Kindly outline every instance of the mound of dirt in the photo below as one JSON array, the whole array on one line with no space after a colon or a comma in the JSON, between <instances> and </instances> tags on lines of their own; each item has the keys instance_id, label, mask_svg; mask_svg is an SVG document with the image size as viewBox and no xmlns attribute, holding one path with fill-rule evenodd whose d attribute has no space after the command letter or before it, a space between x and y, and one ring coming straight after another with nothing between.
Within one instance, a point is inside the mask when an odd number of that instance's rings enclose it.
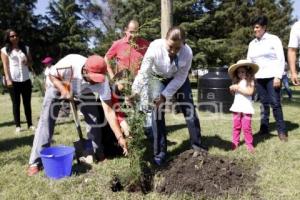
<instances>
[{"instance_id":1,"label":"mound of dirt","mask_svg":"<svg viewBox=\"0 0 300 200\"><path fill-rule=\"evenodd\" d=\"M154 189L155 191L169 195L175 193L188 193L202 198L211 199L222 196L229 196L236 197L243 196L243 192L250 188L253 193L253 184L255 180L255 174L254 170L242 164L242 161L233 160L223 157L210 155L206 153L201 153L195 157L193 157L193 151L188 149L173 160L169 162L167 167L158 172L155 176L154 181ZM257 197L257 193L252 195Z\"/></svg>"}]
</instances>

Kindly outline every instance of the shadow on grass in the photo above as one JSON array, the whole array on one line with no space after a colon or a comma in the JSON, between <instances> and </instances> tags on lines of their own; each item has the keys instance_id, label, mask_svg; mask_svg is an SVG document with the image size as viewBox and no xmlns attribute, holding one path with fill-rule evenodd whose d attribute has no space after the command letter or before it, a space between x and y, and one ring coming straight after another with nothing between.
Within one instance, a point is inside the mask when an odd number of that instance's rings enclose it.
<instances>
[{"instance_id":1,"label":"shadow on grass","mask_svg":"<svg viewBox=\"0 0 300 200\"><path fill-rule=\"evenodd\" d=\"M213 135L215 136L208 136L202 137L203 143L203 145L209 148L214 147L221 149L225 151L230 151L231 149L231 141L228 141L223 139L219 136L217 135Z\"/></svg>"},{"instance_id":2,"label":"shadow on grass","mask_svg":"<svg viewBox=\"0 0 300 200\"><path fill-rule=\"evenodd\" d=\"M287 132L289 132L299 128L299 124L291 122L292 121L285 121ZM269 130L272 131L276 131L276 122L273 122L269 123Z\"/></svg>"},{"instance_id":3,"label":"shadow on grass","mask_svg":"<svg viewBox=\"0 0 300 200\"><path fill-rule=\"evenodd\" d=\"M74 119L68 118L61 118L57 120L56 124L57 126L66 124L70 124L74 123L73 120ZM4 122L0 123L0 128L3 127L9 126L13 126L15 125L14 121L6 121L8 122ZM27 122L25 121L21 121L21 124L25 124Z\"/></svg>"},{"instance_id":4,"label":"shadow on grass","mask_svg":"<svg viewBox=\"0 0 300 200\"><path fill-rule=\"evenodd\" d=\"M272 137L276 137L276 135L270 134L263 134L257 133L253 135L253 146L256 147L259 143L263 143L263 142L272 138ZM241 142L241 144L245 143L243 142L245 141Z\"/></svg>"},{"instance_id":5,"label":"shadow on grass","mask_svg":"<svg viewBox=\"0 0 300 200\"><path fill-rule=\"evenodd\" d=\"M186 123L182 124L168 125L166 126L167 132L167 134L181 129L187 128L187 124Z\"/></svg>"},{"instance_id":6,"label":"shadow on grass","mask_svg":"<svg viewBox=\"0 0 300 200\"><path fill-rule=\"evenodd\" d=\"M84 174L91 170L92 168L92 166L88 164L80 163L75 163L77 164L73 164L72 169L72 175L78 176L82 174Z\"/></svg>"},{"instance_id":7,"label":"shadow on grass","mask_svg":"<svg viewBox=\"0 0 300 200\"><path fill-rule=\"evenodd\" d=\"M2 127L11 126L15 126L15 125L14 121L9 121L1 123L0 124L0 129ZM23 123L27 123L24 121L19 122L21 123L21 126Z\"/></svg>"},{"instance_id":8,"label":"shadow on grass","mask_svg":"<svg viewBox=\"0 0 300 200\"><path fill-rule=\"evenodd\" d=\"M299 128L299 124L298 123L294 123L289 121L285 121L287 130L289 132Z\"/></svg>"},{"instance_id":9,"label":"shadow on grass","mask_svg":"<svg viewBox=\"0 0 300 200\"><path fill-rule=\"evenodd\" d=\"M257 146L257 144L265 141L277 136L277 134L261 134L257 133L253 135L253 140L254 146ZM298 128L299 128L299 124L288 121L285 121L286 125L287 132L289 132ZM269 125L269 130L272 131L276 131L276 122L271 122Z\"/></svg>"},{"instance_id":10,"label":"shadow on grass","mask_svg":"<svg viewBox=\"0 0 300 200\"><path fill-rule=\"evenodd\" d=\"M231 149L231 141L228 141L223 139L217 135L213 136L202 136L201 140L203 141L202 143L204 147L207 147L208 149L214 147L221 149L222 149L225 151L230 151ZM188 139L189 140L184 140L180 145L180 146L169 152L169 155L170 159L191 148L190 140Z\"/></svg>"},{"instance_id":11,"label":"shadow on grass","mask_svg":"<svg viewBox=\"0 0 300 200\"><path fill-rule=\"evenodd\" d=\"M14 149L20 147L27 145L32 145L34 135L29 135L31 136L27 136L15 138L7 139L0 141L0 151L9 151Z\"/></svg>"},{"instance_id":12,"label":"shadow on grass","mask_svg":"<svg viewBox=\"0 0 300 200\"><path fill-rule=\"evenodd\" d=\"M6 122L0 123L0 127L2 127L11 126L15 124L14 121L10 121Z\"/></svg>"}]
</instances>

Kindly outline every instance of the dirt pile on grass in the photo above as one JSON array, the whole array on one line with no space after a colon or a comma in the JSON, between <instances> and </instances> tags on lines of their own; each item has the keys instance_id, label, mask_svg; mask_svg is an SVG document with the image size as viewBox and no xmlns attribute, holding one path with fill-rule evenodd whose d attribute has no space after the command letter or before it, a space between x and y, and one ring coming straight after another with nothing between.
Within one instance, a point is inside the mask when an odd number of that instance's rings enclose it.
<instances>
[{"instance_id":1,"label":"dirt pile on grass","mask_svg":"<svg viewBox=\"0 0 300 200\"><path fill-rule=\"evenodd\" d=\"M166 168L156 174L154 181L154 189L158 192L169 195L175 193L189 193L194 196L208 199L213 199L222 196L231 196L236 197L243 196L243 192L248 191L252 192L254 197L258 195L254 194L253 186L255 179L255 172L240 161L235 160L231 160L227 158L210 155L206 153L201 153L197 156L193 158L193 151L188 149L173 160L169 162Z\"/></svg>"}]
</instances>

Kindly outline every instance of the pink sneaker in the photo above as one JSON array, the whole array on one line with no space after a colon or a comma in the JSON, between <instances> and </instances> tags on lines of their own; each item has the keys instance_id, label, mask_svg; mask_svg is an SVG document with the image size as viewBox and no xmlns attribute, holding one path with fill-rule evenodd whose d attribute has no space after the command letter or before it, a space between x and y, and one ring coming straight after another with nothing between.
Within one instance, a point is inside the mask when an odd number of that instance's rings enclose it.
<instances>
[{"instance_id":1,"label":"pink sneaker","mask_svg":"<svg viewBox=\"0 0 300 200\"><path fill-rule=\"evenodd\" d=\"M254 153L255 151L253 146L252 145L248 145L247 148L248 152L250 153Z\"/></svg>"}]
</instances>

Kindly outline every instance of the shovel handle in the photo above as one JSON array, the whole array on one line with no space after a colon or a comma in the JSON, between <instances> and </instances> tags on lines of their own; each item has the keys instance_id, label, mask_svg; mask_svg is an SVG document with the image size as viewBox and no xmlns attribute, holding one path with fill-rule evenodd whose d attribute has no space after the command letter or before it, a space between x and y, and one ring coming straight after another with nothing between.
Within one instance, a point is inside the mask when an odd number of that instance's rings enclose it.
<instances>
[{"instance_id":1,"label":"shovel handle","mask_svg":"<svg viewBox=\"0 0 300 200\"><path fill-rule=\"evenodd\" d=\"M71 110L73 117L76 127L77 132L80 139L83 139L83 136L80 125L77 112L75 105L74 99L71 99L69 100L70 104Z\"/></svg>"}]
</instances>

